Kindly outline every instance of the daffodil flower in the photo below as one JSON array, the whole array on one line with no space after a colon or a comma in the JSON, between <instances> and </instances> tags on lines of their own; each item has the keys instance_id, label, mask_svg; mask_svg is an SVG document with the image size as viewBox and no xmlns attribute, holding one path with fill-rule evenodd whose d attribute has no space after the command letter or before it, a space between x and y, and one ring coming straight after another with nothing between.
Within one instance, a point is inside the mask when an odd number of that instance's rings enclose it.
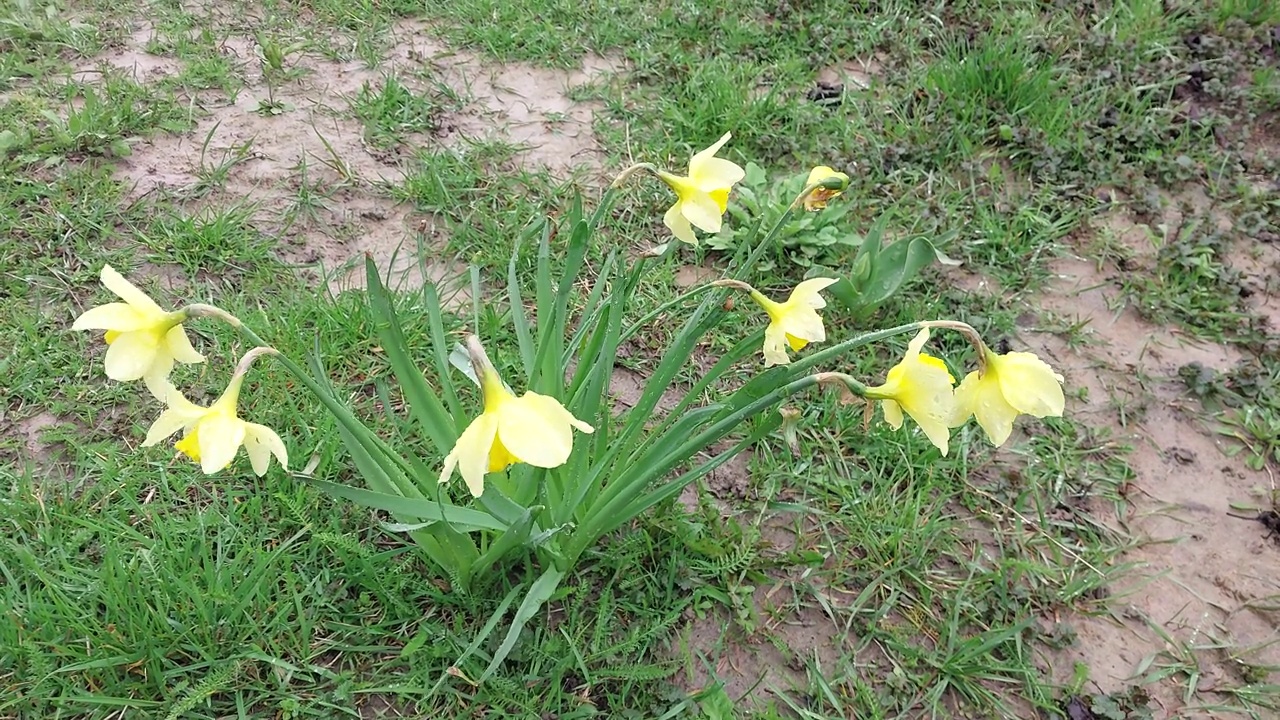
<instances>
[{"instance_id":1,"label":"daffodil flower","mask_svg":"<svg viewBox=\"0 0 1280 720\"><path fill-rule=\"evenodd\" d=\"M838 172L827 166L818 166L813 168L806 182L806 187L822 184L810 191L804 198L804 206L806 211L817 211L825 208L829 201L837 197L848 187L850 180L847 174Z\"/></svg>"},{"instance_id":2,"label":"daffodil flower","mask_svg":"<svg viewBox=\"0 0 1280 720\"><path fill-rule=\"evenodd\" d=\"M984 346L985 371L973 371L966 376L955 391L955 410L950 422L951 427L961 426L973 415L994 446L1000 447L1008 438L1018 415L1023 414L1039 418L1060 416L1064 413L1065 400L1062 385L1064 378L1032 352L1011 352L1000 356Z\"/></svg>"},{"instance_id":3,"label":"daffodil flower","mask_svg":"<svg viewBox=\"0 0 1280 720\"><path fill-rule=\"evenodd\" d=\"M930 335L927 328L920 331L910 343L903 360L889 370L884 384L866 389L865 398L881 401L885 420L895 430L902 428L905 413L913 418L928 438L946 456L949 448L949 420L953 418L954 408L953 387L954 380L943 361L921 352Z\"/></svg>"},{"instance_id":4,"label":"daffodil flower","mask_svg":"<svg viewBox=\"0 0 1280 720\"><path fill-rule=\"evenodd\" d=\"M737 287L748 290L752 299L769 315L770 323L766 329L763 350L766 367L791 363L787 348L797 352L810 343L826 341L825 330L822 319L817 311L825 307L826 303L819 293L838 280L831 278L812 278L797 285L785 302L775 302L747 284L736 281L716 281L719 285Z\"/></svg>"},{"instance_id":5,"label":"daffodil flower","mask_svg":"<svg viewBox=\"0 0 1280 720\"><path fill-rule=\"evenodd\" d=\"M110 379L121 381L144 380L149 390L161 401L170 386L166 380L176 361L187 363L201 363L205 358L193 348L182 325L189 315L184 310L166 312L142 291L107 264L101 271L101 280L104 286L124 301L91 308L79 316L72 325L73 330L104 330L108 348L105 358L105 372Z\"/></svg>"},{"instance_id":6,"label":"daffodil flower","mask_svg":"<svg viewBox=\"0 0 1280 720\"><path fill-rule=\"evenodd\" d=\"M591 434L593 427L575 418L558 400L531 391L517 397L508 389L492 366L477 339L472 335L467 339L472 363L479 379L483 396L484 410L463 432L445 459L439 483L448 483L456 467L461 474L473 496L480 497L484 491L485 473L502 471L517 462L544 468L558 467L567 461L572 451L572 429Z\"/></svg>"},{"instance_id":7,"label":"daffodil flower","mask_svg":"<svg viewBox=\"0 0 1280 720\"><path fill-rule=\"evenodd\" d=\"M238 398L248 364L258 353L275 351L261 348L246 355L223 394L209 407L202 407L191 402L179 391L171 386L166 394L168 407L150 427L142 446L153 446L183 429L185 436L175 443L175 449L199 463L204 474L213 474L222 471L233 461L240 447L244 446L254 472L260 477L266 473L272 454L284 468L288 463L287 450L278 434L266 426L246 421L237 416Z\"/></svg>"},{"instance_id":8,"label":"daffodil flower","mask_svg":"<svg viewBox=\"0 0 1280 720\"><path fill-rule=\"evenodd\" d=\"M744 178L745 172L741 167L731 161L714 157L716 153L731 137L731 133L725 133L715 144L693 156L689 164L688 176L681 176L658 170L657 175L677 194L677 202L665 213L664 222L677 239L692 245L698 244L693 226L708 233L718 233L722 226L722 217L727 208L728 197L732 186Z\"/></svg>"}]
</instances>

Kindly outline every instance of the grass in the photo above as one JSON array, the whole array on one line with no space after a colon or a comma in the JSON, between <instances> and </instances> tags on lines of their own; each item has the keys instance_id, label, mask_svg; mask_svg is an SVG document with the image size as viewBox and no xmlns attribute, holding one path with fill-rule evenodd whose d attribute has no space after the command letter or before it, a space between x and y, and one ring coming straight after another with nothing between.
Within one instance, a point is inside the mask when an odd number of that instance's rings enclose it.
<instances>
[{"instance_id":1,"label":"grass","mask_svg":"<svg viewBox=\"0 0 1280 720\"><path fill-rule=\"evenodd\" d=\"M1071 699L1090 703L1097 717L1149 718L1143 686L1108 695L1045 673L1045 654L1073 641L1073 619L1105 613L1134 541L1105 523L1101 508L1126 507L1126 447L1075 417L1034 425L1012 452L989 452L971 427L944 459L921 436L872 425L828 395L804 396L794 449L775 436L752 451L741 479L707 481L692 509L668 502L600 545L528 628L499 674L476 686L493 643L453 666L524 570L514 561L468 596L453 590L378 516L319 495L299 473L357 483L325 413L267 362L251 377L252 417L286 435L294 473L202 475L167 449L137 447L156 408L129 387L103 381L100 337L66 331L78 311L104 300L95 276L107 261L167 303L217 301L256 325L283 351L300 357L319 347L332 381L370 417L384 417L376 386L390 374L359 293L330 296L281 259L252 198L222 197L232 173L251 171L261 143L219 149L197 131L199 186L184 200L132 197L111 170L140 156L147 136L192 131L203 96L266 95L261 61L241 62L227 48L255 17L278 56L270 80L279 86L307 76L305 57L368 65L383 74L334 110L380 152L395 151L405 173L386 192L447 230L441 253L477 264L483 289L500 286L515 238L539 212L557 212L579 187L519 165L519 150L497 139L441 146L430 139L461 105L414 73L376 66L396 20L421 11L417 3L267 2L201 18L168 3L145 9L90 3L76 13L21 1L0 7L0 378L0 631L0 718L359 717L864 718L1065 716ZM668 3L462 0L427 4L432 31L454 46L497 59L572 68L590 53L622 58L629 72L574 91L598 108L596 134L611 170L642 160L681 168L691 152L732 130L731 158L780 177L822 162L852 174L847 223L860 231L883 214L897 234L955 235L943 251L1010 291L1030 296L1050 278L1052 261L1103 208L1097 190L1113 189L1156 228L1164 218L1159 192L1204 185L1219 211L1261 232L1280 232L1279 204L1246 188L1279 160L1256 150L1280 91L1265 52L1275 13L1267 2L1201 4L1130 0L1083 17L1067 6L1014 0L928 14L897 0L841 10L810 2ZM1134 264L1122 283L1127 298L1150 321L1242 348L1248 362L1225 374L1183 373L1254 466L1280 463L1276 357L1232 261L1241 234L1218 232L1208 210L1165 230L1147 255L1117 244L1103 255ZM991 338L1019 336L1018 310L928 272L870 319L878 327L925 316L965 319ZM297 168L281 232L304 238L353 192L348 159L337 155ZM663 242L663 190L632 184L600 244L638 250ZM117 69L78 75L146 18L153 30L145 50L178 61L178 75L143 84ZM819 70L856 58L876 61L870 89L845 88L838 103L809 100ZM1235 711L1261 716L1278 701L1262 670L1224 690ZM499 364L516 364L511 318L494 302L481 307L486 340ZM210 400L227 380L228 362L211 360L178 376L195 400ZM641 313L674 298L674 267L658 267L641 288ZM660 324L635 342L625 365L643 373L669 330ZM399 298L419 358L430 352L419 296ZM900 350L897 346L850 359L845 371L875 378ZM1148 669L1185 678L1198 666L1176 643ZM754 285L782 290L804 274L782 256ZM199 332L196 343L212 360L242 351L219 333ZM827 312L832 336L861 330L833 309ZM704 249L683 253L687 263L722 261ZM847 270L851 253L826 259Z\"/></svg>"}]
</instances>

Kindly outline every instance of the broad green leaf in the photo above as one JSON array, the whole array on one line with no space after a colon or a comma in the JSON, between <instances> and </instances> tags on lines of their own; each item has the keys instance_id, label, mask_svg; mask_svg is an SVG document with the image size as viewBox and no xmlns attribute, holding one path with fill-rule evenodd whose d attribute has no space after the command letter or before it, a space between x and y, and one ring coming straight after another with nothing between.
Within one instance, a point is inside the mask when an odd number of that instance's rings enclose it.
<instances>
[{"instance_id":1,"label":"broad green leaf","mask_svg":"<svg viewBox=\"0 0 1280 720\"><path fill-rule=\"evenodd\" d=\"M445 505L426 498L411 498L388 493L357 488L312 478L307 478L306 482L329 494L369 507L412 518L438 522L446 520L457 529L478 530L482 529L504 531L509 527L488 513L469 508Z\"/></svg>"}]
</instances>

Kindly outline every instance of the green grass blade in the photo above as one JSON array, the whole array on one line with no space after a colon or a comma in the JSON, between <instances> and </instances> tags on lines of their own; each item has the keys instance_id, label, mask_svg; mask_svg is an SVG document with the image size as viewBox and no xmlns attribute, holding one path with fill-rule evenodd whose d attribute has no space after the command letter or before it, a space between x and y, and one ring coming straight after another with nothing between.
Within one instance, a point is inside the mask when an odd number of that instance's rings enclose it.
<instances>
[{"instance_id":1,"label":"green grass blade","mask_svg":"<svg viewBox=\"0 0 1280 720\"><path fill-rule=\"evenodd\" d=\"M523 628L545 602L553 595L564 575L563 571L555 567L548 567L532 585L518 608L511 625L502 643L494 654L488 666L479 679L479 683L487 680L510 653L518 639Z\"/></svg>"}]
</instances>

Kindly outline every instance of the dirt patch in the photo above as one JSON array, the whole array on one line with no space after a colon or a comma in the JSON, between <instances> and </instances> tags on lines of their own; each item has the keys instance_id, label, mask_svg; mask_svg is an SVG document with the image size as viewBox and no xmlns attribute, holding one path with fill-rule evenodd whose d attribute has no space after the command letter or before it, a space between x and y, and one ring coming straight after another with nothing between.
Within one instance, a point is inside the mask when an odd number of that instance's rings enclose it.
<instances>
[{"instance_id":1,"label":"dirt patch","mask_svg":"<svg viewBox=\"0 0 1280 720\"><path fill-rule=\"evenodd\" d=\"M79 65L72 74L72 79L78 82L92 83L98 80L104 68L117 70L143 85L178 75L181 71L181 64L177 59L148 53L145 48L155 35L155 28L149 23L143 23L119 44L111 48L88 63Z\"/></svg>"},{"instance_id":2,"label":"dirt patch","mask_svg":"<svg viewBox=\"0 0 1280 720\"><path fill-rule=\"evenodd\" d=\"M678 288L687 289L709 283L721 277L723 272L715 268L699 265L685 265L678 268L675 273L674 283Z\"/></svg>"},{"instance_id":3,"label":"dirt patch","mask_svg":"<svg viewBox=\"0 0 1280 720\"><path fill-rule=\"evenodd\" d=\"M1026 300L1025 327L1030 331L1040 325L1083 325L1083 344L1040 332L1019 338L1064 373L1068 389L1084 389L1083 398L1069 399L1068 413L1096 427L1109 428L1116 440L1134 446L1128 460L1137 477L1123 490L1130 510L1109 520L1148 542L1126 556L1143 577L1113 591L1112 616L1070 619L1078 640L1069 649L1048 654L1046 672L1067 683L1076 661L1087 664L1094 687L1104 693L1121 692L1149 675L1191 659L1199 669L1198 702L1221 685L1238 685L1242 665L1280 666L1280 650L1270 644L1280 638L1268 607L1280 593L1280 552L1262 527L1229 515L1232 503L1257 502L1257 491L1275 487L1269 474L1251 471L1227 456L1229 448L1203 421L1196 401L1187 399L1178 369L1192 362L1225 371L1242 359L1233 347L1193 342L1170 329L1151 326L1123 304L1108 272L1095 263L1069 257L1054 263L1055 280L1043 294ZM1185 673L1174 672L1149 687L1154 702L1172 716L1195 717L1184 703L1186 682L1197 682ZM1137 241L1141 229L1112 221L1110 229ZM1174 643L1166 643L1153 628L1168 634Z\"/></svg>"},{"instance_id":4,"label":"dirt patch","mask_svg":"<svg viewBox=\"0 0 1280 720\"><path fill-rule=\"evenodd\" d=\"M677 653L683 656L686 673L679 680L681 686L695 691L717 680L722 681L726 691L738 707L763 707L779 694L798 695L807 691L804 661L822 668L833 668L844 653L852 652L853 646L840 627L814 603L796 600L789 582L780 581L770 585L761 584L744 602L750 603L752 616L746 624L756 626L749 632L719 609L700 617L691 615L691 620L678 640Z\"/></svg>"},{"instance_id":5,"label":"dirt patch","mask_svg":"<svg viewBox=\"0 0 1280 720\"><path fill-rule=\"evenodd\" d=\"M863 91L871 88L874 82L884 76L884 56L877 55L871 57L854 59L822 68L817 73L816 82L819 87L839 88L843 91Z\"/></svg>"},{"instance_id":6,"label":"dirt patch","mask_svg":"<svg viewBox=\"0 0 1280 720\"><path fill-rule=\"evenodd\" d=\"M600 175L602 155L591 128L597 105L572 101L569 89L621 70L620 62L590 56L579 69L567 72L521 64L491 65L472 55L449 50L421 22L401 21L390 30L393 50L376 71L361 63L339 62L307 54L291 57L288 77L267 85L254 41L231 35L220 44L220 51L237 61L248 86L233 98L212 91L191 99L203 114L191 131L180 135L159 135L135 144L133 154L118 163L115 176L130 187L134 200L157 194L186 204L190 212L251 201L259 229L282 240L277 253L288 262L320 269L319 277L334 292L363 286L362 257L369 252L389 276L389 283L408 288L461 276L462 266L440 256L449 234L445 221L393 200L389 189L403 182L414 163L408 144L388 149L372 146L351 110L351 102L364 87L379 87L390 74L416 93L455 95L461 102L442 111L434 133L417 133L406 139L413 148L460 152L466 144L488 139L518 146L513 163L562 175L578 172ZM93 68L107 66L136 74L140 81L178 72L176 61L149 55L143 49L154 31L147 25L133 32L124 45L95 60Z\"/></svg>"},{"instance_id":7,"label":"dirt patch","mask_svg":"<svg viewBox=\"0 0 1280 720\"><path fill-rule=\"evenodd\" d=\"M47 412L41 412L35 415L15 422L16 436L23 438L28 460L41 465L47 464L52 452L51 444L44 441L43 432L49 428L57 426L62 422L58 417Z\"/></svg>"}]
</instances>

